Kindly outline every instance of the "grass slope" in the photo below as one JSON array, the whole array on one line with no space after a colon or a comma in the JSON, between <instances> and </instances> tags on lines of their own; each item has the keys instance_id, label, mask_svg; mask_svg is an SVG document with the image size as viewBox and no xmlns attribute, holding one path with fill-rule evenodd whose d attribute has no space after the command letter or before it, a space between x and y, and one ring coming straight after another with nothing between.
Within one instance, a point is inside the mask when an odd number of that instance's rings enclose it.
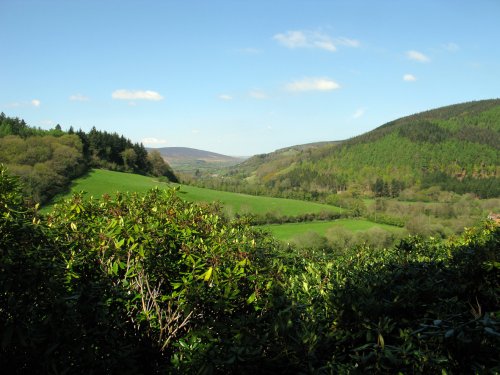
<instances>
[{"instance_id":1,"label":"grass slope","mask_svg":"<svg viewBox=\"0 0 500 375\"><path fill-rule=\"evenodd\" d=\"M265 214L269 212L282 215L293 216L309 213L318 213L323 211L340 212L340 208L333 206L297 200L256 196L212 190L185 185L169 184L161 182L151 177L105 170L95 169L85 176L74 181L71 188L71 192L59 198L64 198L75 192L85 191L89 196L100 197L104 194L113 194L119 191L124 192L144 192L154 187L180 186L179 195L188 201L201 202L210 202L217 201L221 202L229 213L240 213Z\"/></svg>"},{"instance_id":2,"label":"grass slope","mask_svg":"<svg viewBox=\"0 0 500 375\"><path fill-rule=\"evenodd\" d=\"M168 186L166 183L160 182L154 178L135 174L118 172L99 169L93 169L85 176L78 179L74 180L71 189L71 193L76 192L85 191L89 196L100 197L104 194L113 194L120 191L123 192L145 192L151 188Z\"/></svg>"},{"instance_id":3,"label":"grass slope","mask_svg":"<svg viewBox=\"0 0 500 375\"><path fill-rule=\"evenodd\" d=\"M402 232L404 230L398 227L382 224L375 223L367 220L357 219L340 219L335 221L319 222L293 223L278 225L265 225L260 227L263 229L268 230L278 239L284 241L290 240L295 236L307 233L311 231L323 236L325 236L330 228L341 227L354 232L363 231L376 227L396 233Z\"/></svg>"},{"instance_id":4,"label":"grass slope","mask_svg":"<svg viewBox=\"0 0 500 375\"><path fill-rule=\"evenodd\" d=\"M185 185L182 185L180 190L181 196L190 201L219 201L232 213L240 213L265 214L269 212L280 215L293 216L308 213L319 213L324 211L331 212L341 212L342 209L334 206L298 200L258 196L220 191L208 189Z\"/></svg>"}]
</instances>

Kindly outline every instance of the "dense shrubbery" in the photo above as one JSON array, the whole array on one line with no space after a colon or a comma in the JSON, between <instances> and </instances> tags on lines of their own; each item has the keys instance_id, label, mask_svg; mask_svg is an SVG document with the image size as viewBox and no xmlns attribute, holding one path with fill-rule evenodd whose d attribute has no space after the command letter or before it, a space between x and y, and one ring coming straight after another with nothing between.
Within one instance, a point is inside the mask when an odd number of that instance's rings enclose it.
<instances>
[{"instance_id":1,"label":"dense shrubbery","mask_svg":"<svg viewBox=\"0 0 500 375\"><path fill-rule=\"evenodd\" d=\"M23 373L45 372L56 373L335 373L359 372L390 373L479 373L500 371L500 242L500 230L491 223L466 231L461 238L448 242L410 237L391 250L382 251L360 246L337 252L326 252L322 249L280 248L275 241L240 222L228 222L214 206L201 206L182 201L173 191L152 190L145 196L123 194L98 200L84 200L79 194L58 206L44 219L25 206L16 181L2 169L0 175L0 365L4 371Z\"/></svg>"},{"instance_id":2,"label":"dense shrubbery","mask_svg":"<svg viewBox=\"0 0 500 375\"><path fill-rule=\"evenodd\" d=\"M82 145L80 140L76 135L60 134L58 136L48 135L39 135L23 138L17 135L10 135L0 138L0 162L7 164L11 171L20 177L23 182L26 194L30 196L34 201L43 203L56 194L64 190L72 179L81 175L87 170L82 153Z\"/></svg>"},{"instance_id":3,"label":"dense shrubbery","mask_svg":"<svg viewBox=\"0 0 500 375\"><path fill-rule=\"evenodd\" d=\"M278 224L293 223L307 222L319 220L323 221L330 220L335 220L346 217L349 217L349 213L339 213L328 211L324 211L317 213L307 213L299 215L291 216L283 215L271 212L269 212L264 215L250 214L240 215L236 214L236 219L242 219L252 225Z\"/></svg>"}]
</instances>

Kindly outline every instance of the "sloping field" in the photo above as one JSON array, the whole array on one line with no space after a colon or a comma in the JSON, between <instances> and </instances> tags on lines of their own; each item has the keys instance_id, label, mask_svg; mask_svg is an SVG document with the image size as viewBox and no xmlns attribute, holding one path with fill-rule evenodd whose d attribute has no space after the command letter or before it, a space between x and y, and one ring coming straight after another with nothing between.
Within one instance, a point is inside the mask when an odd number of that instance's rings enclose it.
<instances>
[{"instance_id":1,"label":"sloping field","mask_svg":"<svg viewBox=\"0 0 500 375\"><path fill-rule=\"evenodd\" d=\"M334 206L298 200L268 197L258 196L220 191L207 189L184 185L182 185L180 191L181 196L188 200L195 201L218 201L222 203L226 209L231 210L235 213L242 213L265 214L269 212L278 215L294 216L309 213L332 212L340 212L341 208Z\"/></svg>"},{"instance_id":2,"label":"sloping field","mask_svg":"<svg viewBox=\"0 0 500 375\"><path fill-rule=\"evenodd\" d=\"M293 236L304 234L311 231L319 234L323 236L326 235L329 229L337 227L342 227L351 231L357 232L358 231L364 231L376 227L396 233L402 232L404 229L394 226L376 223L367 220L359 219L340 219L333 221L319 222L291 223L276 225L265 225L260 227L267 230L268 230L278 239L285 241L286 240L290 240Z\"/></svg>"},{"instance_id":3,"label":"sloping field","mask_svg":"<svg viewBox=\"0 0 500 375\"><path fill-rule=\"evenodd\" d=\"M334 212L340 212L341 208L322 204L297 200L257 196L212 190L185 185L169 184L159 181L151 177L105 170L95 169L85 176L75 180L71 188L71 192L62 197L68 196L72 193L83 191L89 196L100 197L106 193L112 195L119 191L124 192L144 192L154 187L166 188L174 186L180 186L179 196L189 201L202 202L220 201L229 213L240 213L265 214L269 212L280 215L295 216L310 213L318 213L323 211Z\"/></svg>"}]
</instances>

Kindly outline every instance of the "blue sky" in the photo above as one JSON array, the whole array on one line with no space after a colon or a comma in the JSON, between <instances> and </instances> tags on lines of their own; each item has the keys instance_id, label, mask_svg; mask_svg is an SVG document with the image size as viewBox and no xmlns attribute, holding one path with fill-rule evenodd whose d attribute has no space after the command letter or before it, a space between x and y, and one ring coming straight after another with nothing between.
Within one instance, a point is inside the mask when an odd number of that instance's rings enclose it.
<instances>
[{"instance_id":1,"label":"blue sky","mask_svg":"<svg viewBox=\"0 0 500 375\"><path fill-rule=\"evenodd\" d=\"M101 0L0 0L0 46L0 108L6 115L24 118L31 125L50 129L58 123L65 129L71 126L88 130L92 127L118 133L151 147L172 146L192 147L232 155L253 155L292 145L320 141L345 139L365 132L396 118L436 107L467 101L500 97L500 1L496 0L392 0L366 1L306 0L159 1Z\"/></svg>"}]
</instances>

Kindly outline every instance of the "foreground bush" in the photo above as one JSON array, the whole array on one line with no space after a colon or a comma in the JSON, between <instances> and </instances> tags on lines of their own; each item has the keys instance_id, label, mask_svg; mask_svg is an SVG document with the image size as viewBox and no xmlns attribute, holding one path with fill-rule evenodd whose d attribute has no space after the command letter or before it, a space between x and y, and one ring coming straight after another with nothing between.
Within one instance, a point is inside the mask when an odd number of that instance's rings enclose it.
<instances>
[{"instance_id":1,"label":"foreground bush","mask_svg":"<svg viewBox=\"0 0 500 375\"><path fill-rule=\"evenodd\" d=\"M352 373L367 371L377 373L480 373L500 371L500 305L499 229L490 223L466 231L461 238L448 242L410 237L391 250L374 250L363 246L332 254L319 249L306 250L280 247L273 239L239 222L228 222L215 206L200 206L180 200L174 191L153 190L145 195L125 194L94 200L79 194L59 205L45 219L24 205L17 182L0 169L0 367L19 373Z\"/></svg>"}]
</instances>

